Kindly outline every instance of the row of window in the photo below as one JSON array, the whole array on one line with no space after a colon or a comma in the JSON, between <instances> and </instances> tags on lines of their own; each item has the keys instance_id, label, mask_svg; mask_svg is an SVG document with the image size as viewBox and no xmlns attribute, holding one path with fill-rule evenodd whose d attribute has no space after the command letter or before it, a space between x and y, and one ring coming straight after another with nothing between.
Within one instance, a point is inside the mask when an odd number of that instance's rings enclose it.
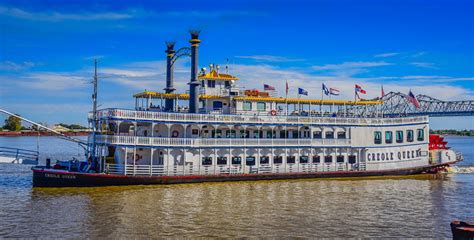
<instances>
[{"instance_id":1,"label":"row of window","mask_svg":"<svg viewBox=\"0 0 474 240\"><path fill-rule=\"evenodd\" d=\"M249 101L245 101L244 103L243 101L243 110L245 111L249 111L253 110L252 104L253 103ZM266 103L264 102L257 102L257 110L260 111L265 111L266 109Z\"/></svg>"},{"instance_id":2,"label":"row of window","mask_svg":"<svg viewBox=\"0 0 474 240\"><path fill-rule=\"evenodd\" d=\"M251 166L256 165L256 156L247 156L245 160L246 165ZM202 157L202 165L212 165L213 159L212 155L207 157ZM240 165L242 162L242 157L238 156L232 156L231 159L231 164L236 165ZM227 165L228 161L228 157L217 157L217 165ZM260 156L260 164L270 164L270 156ZM275 156L273 160L273 164L283 164L283 156ZM310 163L310 159L309 156L299 156L299 163ZM286 163L291 164L296 163L296 156L286 156ZM334 156L330 155L324 157L324 163L334 163ZM348 163L352 164L356 163L356 156L351 154L348 158ZM319 156L312 156L312 163L321 163L321 157ZM344 156L340 155L335 158L337 163L344 163Z\"/></svg>"},{"instance_id":3,"label":"row of window","mask_svg":"<svg viewBox=\"0 0 474 240\"><path fill-rule=\"evenodd\" d=\"M393 152L387 153L388 152L382 153L368 153L367 156L367 160L370 161L384 161L395 160L395 156L396 156L398 161L399 160L413 159L421 156L421 151L417 151L414 150L410 151L403 151L399 152L395 155Z\"/></svg>"},{"instance_id":4,"label":"row of window","mask_svg":"<svg viewBox=\"0 0 474 240\"><path fill-rule=\"evenodd\" d=\"M395 139L396 143L403 143L404 141L409 142L414 142L414 130L406 130L406 139L404 139L404 131L400 130L396 130L398 131L395 131ZM393 143L393 131L385 131L385 144L389 144ZM377 144L382 144L382 132L380 131L375 131L374 134L374 143ZM424 141L424 129L417 129L417 141Z\"/></svg>"},{"instance_id":5,"label":"row of window","mask_svg":"<svg viewBox=\"0 0 474 240\"><path fill-rule=\"evenodd\" d=\"M207 80L207 88L215 88L216 86L216 80ZM229 87L231 86L231 82L229 81L224 81L224 87L228 88ZM206 86L205 83L205 81L201 81L201 86Z\"/></svg>"},{"instance_id":6,"label":"row of window","mask_svg":"<svg viewBox=\"0 0 474 240\"><path fill-rule=\"evenodd\" d=\"M236 137L243 138L250 138L250 130L242 130L238 131L234 130L222 130L218 129L211 131L211 137L214 138L238 138ZM311 136L309 130L303 131L294 130L290 131L281 130L279 133L280 138L291 138L295 139L300 138L310 138ZM255 130L253 133L253 138L264 138L265 135L267 139L268 138L277 138L277 131L265 131L267 132ZM330 131L324 133L324 136L327 139L335 139L333 138L342 139L346 139L346 132L339 132L335 133ZM313 132L313 139L323 139L323 133L320 131ZM205 135L209 131L204 130ZM291 137L289 136L291 131Z\"/></svg>"}]
</instances>

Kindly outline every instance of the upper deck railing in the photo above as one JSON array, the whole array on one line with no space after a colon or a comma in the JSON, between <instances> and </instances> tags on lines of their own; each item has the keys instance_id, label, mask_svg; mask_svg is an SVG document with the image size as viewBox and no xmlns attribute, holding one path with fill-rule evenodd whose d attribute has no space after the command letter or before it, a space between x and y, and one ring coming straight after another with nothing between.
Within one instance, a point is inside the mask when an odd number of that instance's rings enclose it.
<instances>
[{"instance_id":1,"label":"upper deck railing","mask_svg":"<svg viewBox=\"0 0 474 240\"><path fill-rule=\"evenodd\" d=\"M142 111L112 108L99 110L97 114L98 118L110 118L136 120L145 120L171 122L201 122L218 123L241 124L314 124L337 125L385 125L400 124L421 123L428 122L428 116L404 117L400 118L354 117L319 117L276 115L277 116L267 115L242 115L220 114L202 114L180 113L161 112L151 111ZM92 116L89 113L89 118Z\"/></svg>"},{"instance_id":2,"label":"upper deck railing","mask_svg":"<svg viewBox=\"0 0 474 240\"><path fill-rule=\"evenodd\" d=\"M334 147L343 146L349 146L351 142L350 139L266 139L226 138L172 138L150 137L129 136L115 135L96 135L96 142L100 144L147 146L176 147L201 147L246 146L250 147L279 146L330 146Z\"/></svg>"}]
</instances>

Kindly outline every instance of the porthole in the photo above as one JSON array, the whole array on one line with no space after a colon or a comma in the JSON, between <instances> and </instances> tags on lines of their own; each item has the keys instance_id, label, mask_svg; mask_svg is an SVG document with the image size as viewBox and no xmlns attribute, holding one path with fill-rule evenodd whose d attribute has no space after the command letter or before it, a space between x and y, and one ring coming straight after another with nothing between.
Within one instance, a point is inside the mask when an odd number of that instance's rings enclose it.
<instances>
[{"instance_id":1,"label":"porthole","mask_svg":"<svg viewBox=\"0 0 474 240\"><path fill-rule=\"evenodd\" d=\"M382 153L381 160L384 161L385 159L385 155L386 154Z\"/></svg>"},{"instance_id":2,"label":"porthole","mask_svg":"<svg viewBox=\"0 0 474 240\"><path fill-rule=\"evenodd\" d=\"M401 152L398 152L398 159L401 160Z\"/></svg>"},{"instance_id":3,"label":"porthole","mask_svg":"<svg viewBox=\"0 0 474 240\"><path fill-rule=\"evenodd\" d=\"M392 160L394 160L393 154L394 155L392 151L390 154L391 161Z\"/></svg>"}]
</instances>

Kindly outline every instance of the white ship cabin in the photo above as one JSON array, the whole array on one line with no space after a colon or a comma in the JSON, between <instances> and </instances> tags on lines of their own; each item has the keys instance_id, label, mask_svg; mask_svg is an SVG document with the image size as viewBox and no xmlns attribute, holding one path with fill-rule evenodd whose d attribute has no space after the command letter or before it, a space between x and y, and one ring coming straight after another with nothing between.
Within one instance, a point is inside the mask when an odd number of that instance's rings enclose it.
<instances>
[{"instance_id":1,"label":"white ship cabin","mask_svg":"<svg viewBox=\"0 0 474 240\"><path fill-rule=\"evenodd\" d=\"M119 109L103 109L98 111L98 122L101 133L96 136L96 143L105 151L101 153L109 172L124 174L133 174L156 175L241 173L323 171L380 170L422 166L428 164L427 152L428 148L426 135L429 130L427 117L386 118L371 112L372 115L356 113L354 107L375 109L382 103L377 101L362 101L326 100L303 98L289 98L277 97L275 92L242 89L237 85L239 78L228 73L220 73L218 67L211 66L209 71L203 68L197 76L196 112L190 112L191 94L170 92L166 93L146 91L134 95L135 100L135 110Z\"/></svg>"},{"instance_id":2,"label":"white ship cabin","mask_svg":"<svg viewBox=\"0 0 474 240\"><path fill-rule=\"evenodd\" d=\"M383 102L377 101L356 101L310 99L306 97L296 98L292 98L276 97L277 91L260 91L256 89L244 89L237 85L239 78L228 73L220 73L218 65L215 68L211 63L209 73L205 68L201 69L198 79L201 83L199 87L199 113L210 114L264 115L281 116L292 116L296 115L305 116L328 116L332 117L343 116L345 117L356 114L350 110L352 106L361 105L379 105ZM166 99L172 99L174 103L172 109L166 110L166 112L188 112L188 102L190 97L188 93L179 94L154 92L146 91L134 95L136 100L135 105L135 110L156 111L165 111L165 103Z\"/></svg>"}]
</instances>

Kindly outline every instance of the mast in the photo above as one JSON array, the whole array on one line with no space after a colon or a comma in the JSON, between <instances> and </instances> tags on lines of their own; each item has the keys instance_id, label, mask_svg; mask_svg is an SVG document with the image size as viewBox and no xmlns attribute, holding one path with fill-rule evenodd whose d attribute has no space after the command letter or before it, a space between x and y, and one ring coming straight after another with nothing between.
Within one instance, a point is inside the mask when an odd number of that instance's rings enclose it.
<instances>
[{"instance_id":1,"label":"mast","mask_svg":"<svg viewBox=\"0 0 474 240\"><path fill-rule=\"evenodd\" d=\"M97 122L97 83L98 79L97 74L97 59L95 59L94 62L94 68L93 89L93 93L92 98L93 102L92 123L92 127L93 131L92 136L92 143L90 157L92 158L94 166L94 168L96 164L95 160L96 152L96 142Z\"/></svg>"}]
</instances>

